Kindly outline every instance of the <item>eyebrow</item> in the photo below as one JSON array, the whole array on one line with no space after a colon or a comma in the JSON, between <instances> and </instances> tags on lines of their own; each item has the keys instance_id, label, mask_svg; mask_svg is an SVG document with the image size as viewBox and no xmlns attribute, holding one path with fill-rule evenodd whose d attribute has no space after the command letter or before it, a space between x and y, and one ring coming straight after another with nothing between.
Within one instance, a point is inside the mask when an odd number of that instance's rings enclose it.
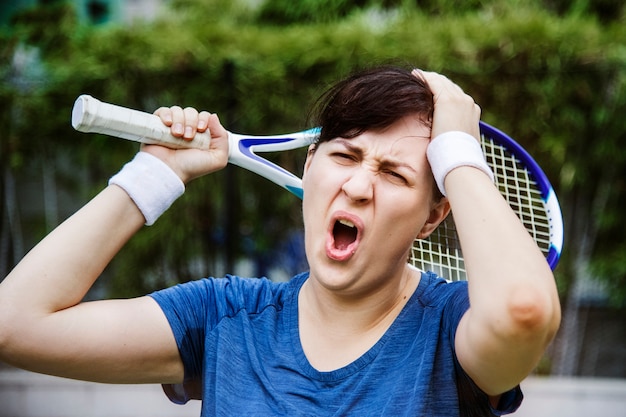
<instances>
[{"instance_id":1,"label":"eyebrow","mask_svg":"<svg viewBox=\"0 0 626 417\"><path fill-rule=\"evenodd\" d=\"M350 151L360 157L362 157L364 153L362 147L357 146L352 143L349 139L341 138L337 138L333 141L336 143L339 143Z\"/></svg>"},{"instance_id":2,"label":"eyebrow","mask_svg":"<svg viewBox=\"0 0 626 417\"><path fill-rule=\"evenodd\" d=\"M383 159L381 166L385 167L394 168L404 168L409 170L415 174L416 175L418 174L417 170L410 165L406 163L399 161L391 159Z\"/></svg>"},{"instance_id":3,"label":"eyebrow","mask_svg":"<svg viewBox=\"0 0 626 417\"><path fill-rule=\"evenodd\" d=\"M419 172L413 167L407 163L395 159L388 156L384 156L381 161L380 165L383 167L392 168L405 168L411 171L416 174ZM342 138L338 138L333 141L340 144L359 157L362 157L364 154L364 150L359 146L353 144L349 139Z\"/></svg>"}]
</instances>

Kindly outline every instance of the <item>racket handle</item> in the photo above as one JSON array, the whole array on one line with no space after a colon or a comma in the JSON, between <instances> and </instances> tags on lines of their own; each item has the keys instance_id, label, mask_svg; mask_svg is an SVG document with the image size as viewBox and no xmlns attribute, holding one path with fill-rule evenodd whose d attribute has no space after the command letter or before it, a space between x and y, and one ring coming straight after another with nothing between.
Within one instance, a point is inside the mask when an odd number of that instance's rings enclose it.
<instances>
[{"instance_id":1,"label":"racket handle","mask_svg":"<svg viewBox=\"0 0 626 417\"><path fill-rule=\"evenodd\" d=\"M196 133L192 141L187 141L173 136L169 127L164 124L158 116L148 113L106 103L88 95L81 95L76 99L72 112L72 125L75 130L86 133L99 133L148 144L158 144L174 149L191 148L208 149L210 144L210 132Z\"/></svg>"}]
</instances>

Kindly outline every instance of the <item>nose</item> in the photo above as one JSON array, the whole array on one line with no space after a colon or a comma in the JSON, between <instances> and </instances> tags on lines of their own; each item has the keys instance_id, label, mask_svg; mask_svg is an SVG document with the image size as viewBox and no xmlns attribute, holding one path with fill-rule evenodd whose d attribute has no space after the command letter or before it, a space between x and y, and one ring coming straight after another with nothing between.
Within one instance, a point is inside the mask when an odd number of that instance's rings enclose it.
<instances>
[{"instance_id":1,"label":"nose","mask_svg":"<svg viewBox=\"0 0 626 417\"><path fill-rule=\"evenodd\" d=\"M353 201L358 202L363 202L368 201L373 197L374 185L374 173L370 170L364 167L359 167L353 171L349 178L345 181L342 187L343 192Z\"/></svg>"}]
</instances>

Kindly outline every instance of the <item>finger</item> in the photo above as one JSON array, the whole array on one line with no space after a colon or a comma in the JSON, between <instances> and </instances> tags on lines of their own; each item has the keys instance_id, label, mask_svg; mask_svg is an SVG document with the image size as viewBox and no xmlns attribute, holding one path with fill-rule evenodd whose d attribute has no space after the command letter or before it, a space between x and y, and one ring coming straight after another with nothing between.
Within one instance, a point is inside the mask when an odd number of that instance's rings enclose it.
<instances>
[{"instance_id":1,"label":"finger","mask_svg":"<svg viewBox=\"0 0 626 417\"><path fill-rule=\"evenodd\" d=\"M221 123L217 114L209 114L208 123L208 130L210 130L212 138L223 138L228 141L228 132Z\"/></svg>"},{"instance_id":2,"label":"finger","mask_svg":"<svg viewBox=\"0 0 626 417\"><path fill-rule=\"evenodd\" d=\"M445 96L447 94L454 96L461 95L465 95L463 89L458 85L445 76L436 72L422 71L420 69L419 74L424 81L428 84L432 91L435 101L441 96Z\"/></svg>"},{"instance_id":3,"label":"finger","mask_svg":"<svg viewBox=\"0 0 626 417\"><path fill-rule=\"evenodd\" d=\"M186 107L183 111L184 117L184 122L185 126L184 128L183 139L190 141L192 140L196 133L197 128L198 124L198 111L194 108L190 107Z\"/></svg>"},{"instance_id":4,"label":"finger","mask_svg":"<svg viewBox=\"0 0 626 417\"><path fill-rule=\"evenodd\" d=\"M472 97L465 93L462 88L443 75L433 72L417 70L413 72L414 76L418 77L425 81L433 93L434 110L432 128L431 133L433 137L446 131L457 130L469 133L478 139L479 137L479 123L481 110Z\"/></svg>"},{"instance_id":5,"label":"finger","mask_svg":"<svg viewBox=\"0 0 626 417\"><path fill-rule=\"evenodd\" d=\"M423 70L416 68L414 68L411 72L413 76L424 81L426 81L423 75Z\"/></svg>"},{"instance_id":6,"label":"finger","mask_svg":"<svg viewBox=\"0 0 626 417\"><path fill-rule=\"evenodd\" d=\"M461 105L467 107L474 107L479 108L472 97L464 92L462 88L457 84L453 82L444 75L434 72L430 72L418 70L414 70L413 74L423 79L428 85L433 93L433 98L435 105L444 101L451 101L457 105Z\"/></svg>"},{"instance_id":7,"label":"finger","mask_svg":"<svg viewBox=\"0 0 626 417\"><path fill-rule=\"evenodd\" d=\"M206 111L203 111L199 113L198 118L197 131L200 132L205 132L207 129L209 125L209 119L211 115L212 114Z\"/></svg>"},{"instance_id":8,"label":"finger","mask_svg":"<svg viewBox=\"0 0 626 417\"><path fill-rule=\"evenodd\" d=\"M172 118L171 132L173 136L178 137L182 137L184 133L185 117L183 110L180 106L171 106L170 110Z\"/></svg>"},{"instance_id":9,"label":"finger","mask_svg":"<svg viewBox=\"0 0 626 417\"><path fill-rule=\"evenodd\" d=\"M173 121L172 117L172 113L170 109L171 108L164 107L160 107L153 113L156 115L160 117L162 122L167 126L171 126Z\"/></svg>"}]
</instances>

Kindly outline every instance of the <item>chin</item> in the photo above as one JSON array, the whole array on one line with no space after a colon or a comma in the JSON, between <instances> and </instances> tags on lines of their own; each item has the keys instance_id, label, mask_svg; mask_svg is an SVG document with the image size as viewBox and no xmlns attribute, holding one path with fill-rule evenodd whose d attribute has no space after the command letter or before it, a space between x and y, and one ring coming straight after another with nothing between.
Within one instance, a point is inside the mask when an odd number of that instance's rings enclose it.
<instances>
[{"instance_id":1,"label":"chin","mask_svg":"<svg viewBox=\"0 0 626 417\"><path fill-rule=\"evenodd\" d=\"M354 273L354 268L349 266L344 263L334 262L330 261L323 265L315 267L311 267L310 278L314 280L322 287L330 291L337 292L349 290L354 287L358 280Z\"/></svg>"}]
</instances>

